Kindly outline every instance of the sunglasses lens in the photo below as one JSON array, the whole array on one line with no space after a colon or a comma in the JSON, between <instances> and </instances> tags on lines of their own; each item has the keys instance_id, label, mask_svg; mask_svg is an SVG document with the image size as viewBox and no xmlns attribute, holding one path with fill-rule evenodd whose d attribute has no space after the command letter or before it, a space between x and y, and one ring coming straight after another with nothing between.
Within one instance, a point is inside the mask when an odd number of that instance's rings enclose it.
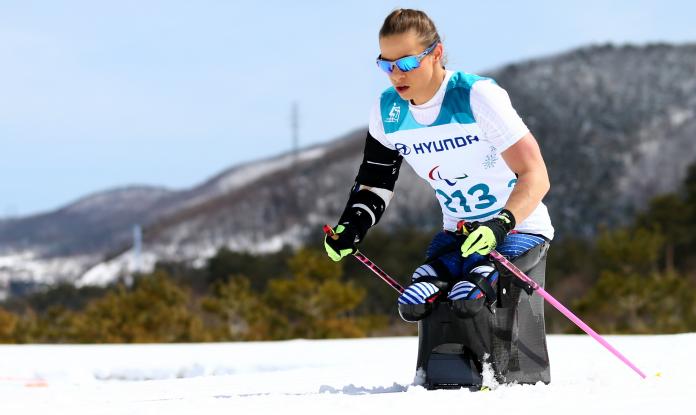
<instances>
[{"instance_id":1,"label":"sunglasses lens","mask_svg":"<svg viewBox=\"0 0 696 415\"><path fill-rule=\"evenodd\" d=\"M399 69L403 72L407 72L417 68L420 66L419 62L417 58L413 56L407 56L409 57L402 58L396 61L395 63Z\"/></svg>"},{"instance_id":2,"label":"sunglasses lens","mask_svg":"<svg viewBox=\"0 0 696 415\"><path fill-rule=\"evenodd\" d=\"M380 68L381 69L385 72L388 73L392 73L393 69L392 63L384 60L377 60L377 63Z\"/></svg>"}]
</instances>

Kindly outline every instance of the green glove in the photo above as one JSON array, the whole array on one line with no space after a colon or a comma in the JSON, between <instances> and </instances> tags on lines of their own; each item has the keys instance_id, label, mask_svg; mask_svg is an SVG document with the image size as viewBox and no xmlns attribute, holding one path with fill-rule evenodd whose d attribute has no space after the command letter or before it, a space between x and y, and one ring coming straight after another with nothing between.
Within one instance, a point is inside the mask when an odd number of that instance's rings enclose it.
<instances>
[{"instance_id":1,"label":"green glove","mask_svg":"<svg viewBox=\"0 0 696 415\"><path fill-rule=\"evenodd\" d=\"M332 236L326 235L324 242L325 248L328 255L333 261L338 261L356 251L356 237L357 233L350 224L348 227L343 225L339 225L334 228L334 235Z\"/></svg>"},{"instance_id":2,"label":"green glove","mask_svg":"<svg viewBox=\"0 0 696 415\"><path fill-rule=\"evenodd\" d=\"M509 210L504 209L494 218L482 223L473 222L468 230L468 235L461 247L462 256L467 257L474 253L484 255L488 254L503 242L508 233L515 227L515 218Z\"/></svg>"}]
</instances>

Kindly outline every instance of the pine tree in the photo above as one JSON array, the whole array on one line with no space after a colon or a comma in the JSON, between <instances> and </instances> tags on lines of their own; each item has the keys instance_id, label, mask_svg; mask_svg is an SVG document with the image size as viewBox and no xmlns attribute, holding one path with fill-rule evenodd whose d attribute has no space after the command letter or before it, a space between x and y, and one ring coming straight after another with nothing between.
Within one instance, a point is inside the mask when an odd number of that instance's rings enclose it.
<instances>
[{"instance_id":1,"label":"pine tree","mask_svg":"<svg viewBox=\"0 0 696 415\"><path fill-rule=\"evenodd\" d=\"M655 231L665 235L664 255L665 267L669 273L675 271L675 256L677 252L686 254L684 247L688 245L693 238L692 234L694 229L694 226L689 207L680 197L675 194L667 194L653 198L650 202L647 211L639 215L636 219L636 224L641 227Z\"/></svg>"},{"instance_id":2,"label":"pine tree","mask_svg":"<svg viewBox=\"0 0 696 415\"><path fill-rule=\"evenodd\" d=\"M15 330L17 326L18 318L13 314L1 307L0 308L0 343L16 343L15 334Z\"/></svg>"},{"instance_id":3,"label":"pine tree","mask_svg":"<svg viewBox=\"0 0 696 415\"><path fill-rule=\"evenodd\" d=\"M648 276L634 274L630 275L607 271L602 273L598 282L583 299L576 304L578 312L585 317L596 330L607 333L672 333L692 331L696 330L696 284L689 280L675 273L654 273Z\"/></svg>"},{"instance_id":4,"label":"pine tree","mask_svg":"<svg viewBox=\"0 0 696 415\"><path fill-rule=\"evenodd\" d=\"M647 275L658 270L658 260L665 243L665 237L659 232L638 227L639 228L622 228L611 231L606 231L602 233L597 241L597 252L600 269L620 273L626 275Z\"/></svg>"},{"instance_id":5,"label":"pine tree","mask_svg":"<svg viewBox=\"0 0 696 415\"><path fill-rule=\"evenodd\" d=\"M301 249L290 259L289 266L292 273L292 278L278 278L270 281L264 296L266 304L274 310L269 320L271 338L314 338L357 337L365 335L352 312L364 298L366 292L352 282L341 281L342 269L341 264L328 261L323 254L307 249Z\"/></svg>"},{"instance_id":6,"label":"pine tree","mask_svg":"<svg viewBox=\"0 0 696 415\"><path fill-rule=\"evenodd\" d=\"M135 343L154 342L181 342L206 340L202 322L198 316L193 313L190 302L191 297L188 291L174 284L166 274L160 271L152 275L141 276L136 281L132 289L121 286L89 304L76 323L79 340L83 342Z\"/></svg>"},{"instance_id":7,"label":"pine tree","mask_svg":"<svg viewBox=\"0 0 696 415\"><path fill-rule=\"evenodd\" d=\"M214 329L214 339L219 340L263 340L269 338L269 321L273 312L261 299L257 294L252 291L249 279L243 276L231 276L226 283L218 281L213 289L213 295L204 299L202 303L204 310L218 318L219 324Z\"/></svg>"}]
</instances>

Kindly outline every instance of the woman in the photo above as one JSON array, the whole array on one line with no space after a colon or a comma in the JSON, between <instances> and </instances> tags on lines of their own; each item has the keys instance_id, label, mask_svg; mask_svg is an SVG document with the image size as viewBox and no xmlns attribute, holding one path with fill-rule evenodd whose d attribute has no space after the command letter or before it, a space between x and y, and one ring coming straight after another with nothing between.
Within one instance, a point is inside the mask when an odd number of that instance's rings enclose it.
<instances>
[{"instance_id":1,"label":"woman","mask_svg":"<svg viewBox=\"0 0 696 415\"><path fill-rule=\"evenodd\" d=\"M423 320L419 330L418 368L426 372L426 383L446 383L467 370L458 367L465 359L451 357L451 351L434 359L448 364L430 365L430 356L454 343L473 354L478 374L487 355L491 355L497 375L504 381L530 383L550 381L542 298L524 293L509 275L500 274L486 256L495 248L543 286L545 278L546 253L554 232L546 207L541 201L549 189L548 173L536 141L514 109L506 92L492 80L472 74L445 70L444 49L435 25L426 14L419 10L397 9L387 16L379 33L380 54L376 63L388 76L392 86L383 92L371 114L363 160L346 206L332 237L323 240L327 253L335 262L352 253L370 228L378 222L391 199L402 160L406 159L418 175L431 185L442 208L444 229L435 236L428 249L426 262L413 273L412 282L398 299L399 314L407 321ZM472 384L477 380L459 377L459 384ZM469 222L463 232L457 230L460 221ZM456 313L459 319L451 319L449 312ZM486 304L491 313L480 312Z\"/></svg>"},{"instance_id":2,"label":"woman","mask_svg":"<svg viewBox=\"0 0 696 415\"><path fill-rule=\"evenodd\" d=\"M405 158L418 175L431 185L442 208L444 230L435 236L428 249L426 262L413 273L412 282L398 299L399 312L406 321L422 320L443 303L463 321L468 320L472 324L457 326L462 344L476 355L479 367L485 355L492 353L497 372L508 381L529 382L550 381L546 347L542 299L524 293L512 285L509 276L500 274L486 256L495 248L543 286L546 251L554 232L547 210L541 200L550 188L544 161L536 141L514 109L506 92L491 79L445 69L443 46L434 24L426 14L418 10L398 9L387 16L379 34L380 55L376 63L387 75L393 86L382 93L371 115L363 160L345 209L334 231L338 238L325 238L326 252L335 262L352 253L370 228L379 221L391 198L401 162ZM452 343L452 329L456 323L439 308L437 313L425 320L420 337L419 368L428 367L427 357L436 346ZM458 232L457 225L461 220L470 223L465 232ZM482 313L483 305L487 305L491 313Z\"/></svg>"},{"instance_id":3,"label":"woman","mask_svg":"<svg viewBox=\"0 0 696 415\"><path fill-rule=\"evenodd\" d=\"M335 262L352 253L371 227L379 221L391 198L401 162L404 158L420 176L433 187L443 212L444 230L435 236L427 252L428 261L413 273L413 282L398 299L399 312L404 319L414 321L427 317L434 298L448 299L454 311L462 317L475 316L486 303L490 309L500 297L496 292L499 274L485 256L494 249L514 261L536 247L544 246L543 257L554 233L546 207L541 201L549 189L548 175L538 144L512 106L507 93L492 80L471 74L446 70L444 64L444 48L434 24L426 14L418 10L398 9L387 16L379 34L380 54L376 63L387 75L392 87L383 92L371 114L363 160L346 207L334 231L339 238L325 238L326 252ZM535 261L533 274L543 280L544 261ZM463 220L470 223L466 232L457 232L457 223Z\"/></svg>"}]
</instances>

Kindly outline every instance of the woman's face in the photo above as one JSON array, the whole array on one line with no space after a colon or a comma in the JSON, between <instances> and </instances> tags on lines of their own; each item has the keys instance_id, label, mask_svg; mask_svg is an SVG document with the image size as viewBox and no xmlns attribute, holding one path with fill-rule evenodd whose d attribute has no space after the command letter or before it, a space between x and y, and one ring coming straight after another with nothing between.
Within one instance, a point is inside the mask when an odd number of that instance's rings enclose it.
<instances>
[{"instance_id":1,"label":"woman's face","mask_svg":"<svg viewBox=\"0 0 696 415\"><path fill-rule=\"evenodd\" d=\"M421 60L419 67L404 73L395 66L392 73L387 75L401 98L405 100L411 100L416 104L421 104L428 101L434 95L443 79L441 72L442 44L438 44L435 49ZM405 33L383 37L379 39L381 58L386 60L393 61L403 57L422 53L430 45L422 45L415 31L410 31Z\"/></svg>"}]
</instances>

